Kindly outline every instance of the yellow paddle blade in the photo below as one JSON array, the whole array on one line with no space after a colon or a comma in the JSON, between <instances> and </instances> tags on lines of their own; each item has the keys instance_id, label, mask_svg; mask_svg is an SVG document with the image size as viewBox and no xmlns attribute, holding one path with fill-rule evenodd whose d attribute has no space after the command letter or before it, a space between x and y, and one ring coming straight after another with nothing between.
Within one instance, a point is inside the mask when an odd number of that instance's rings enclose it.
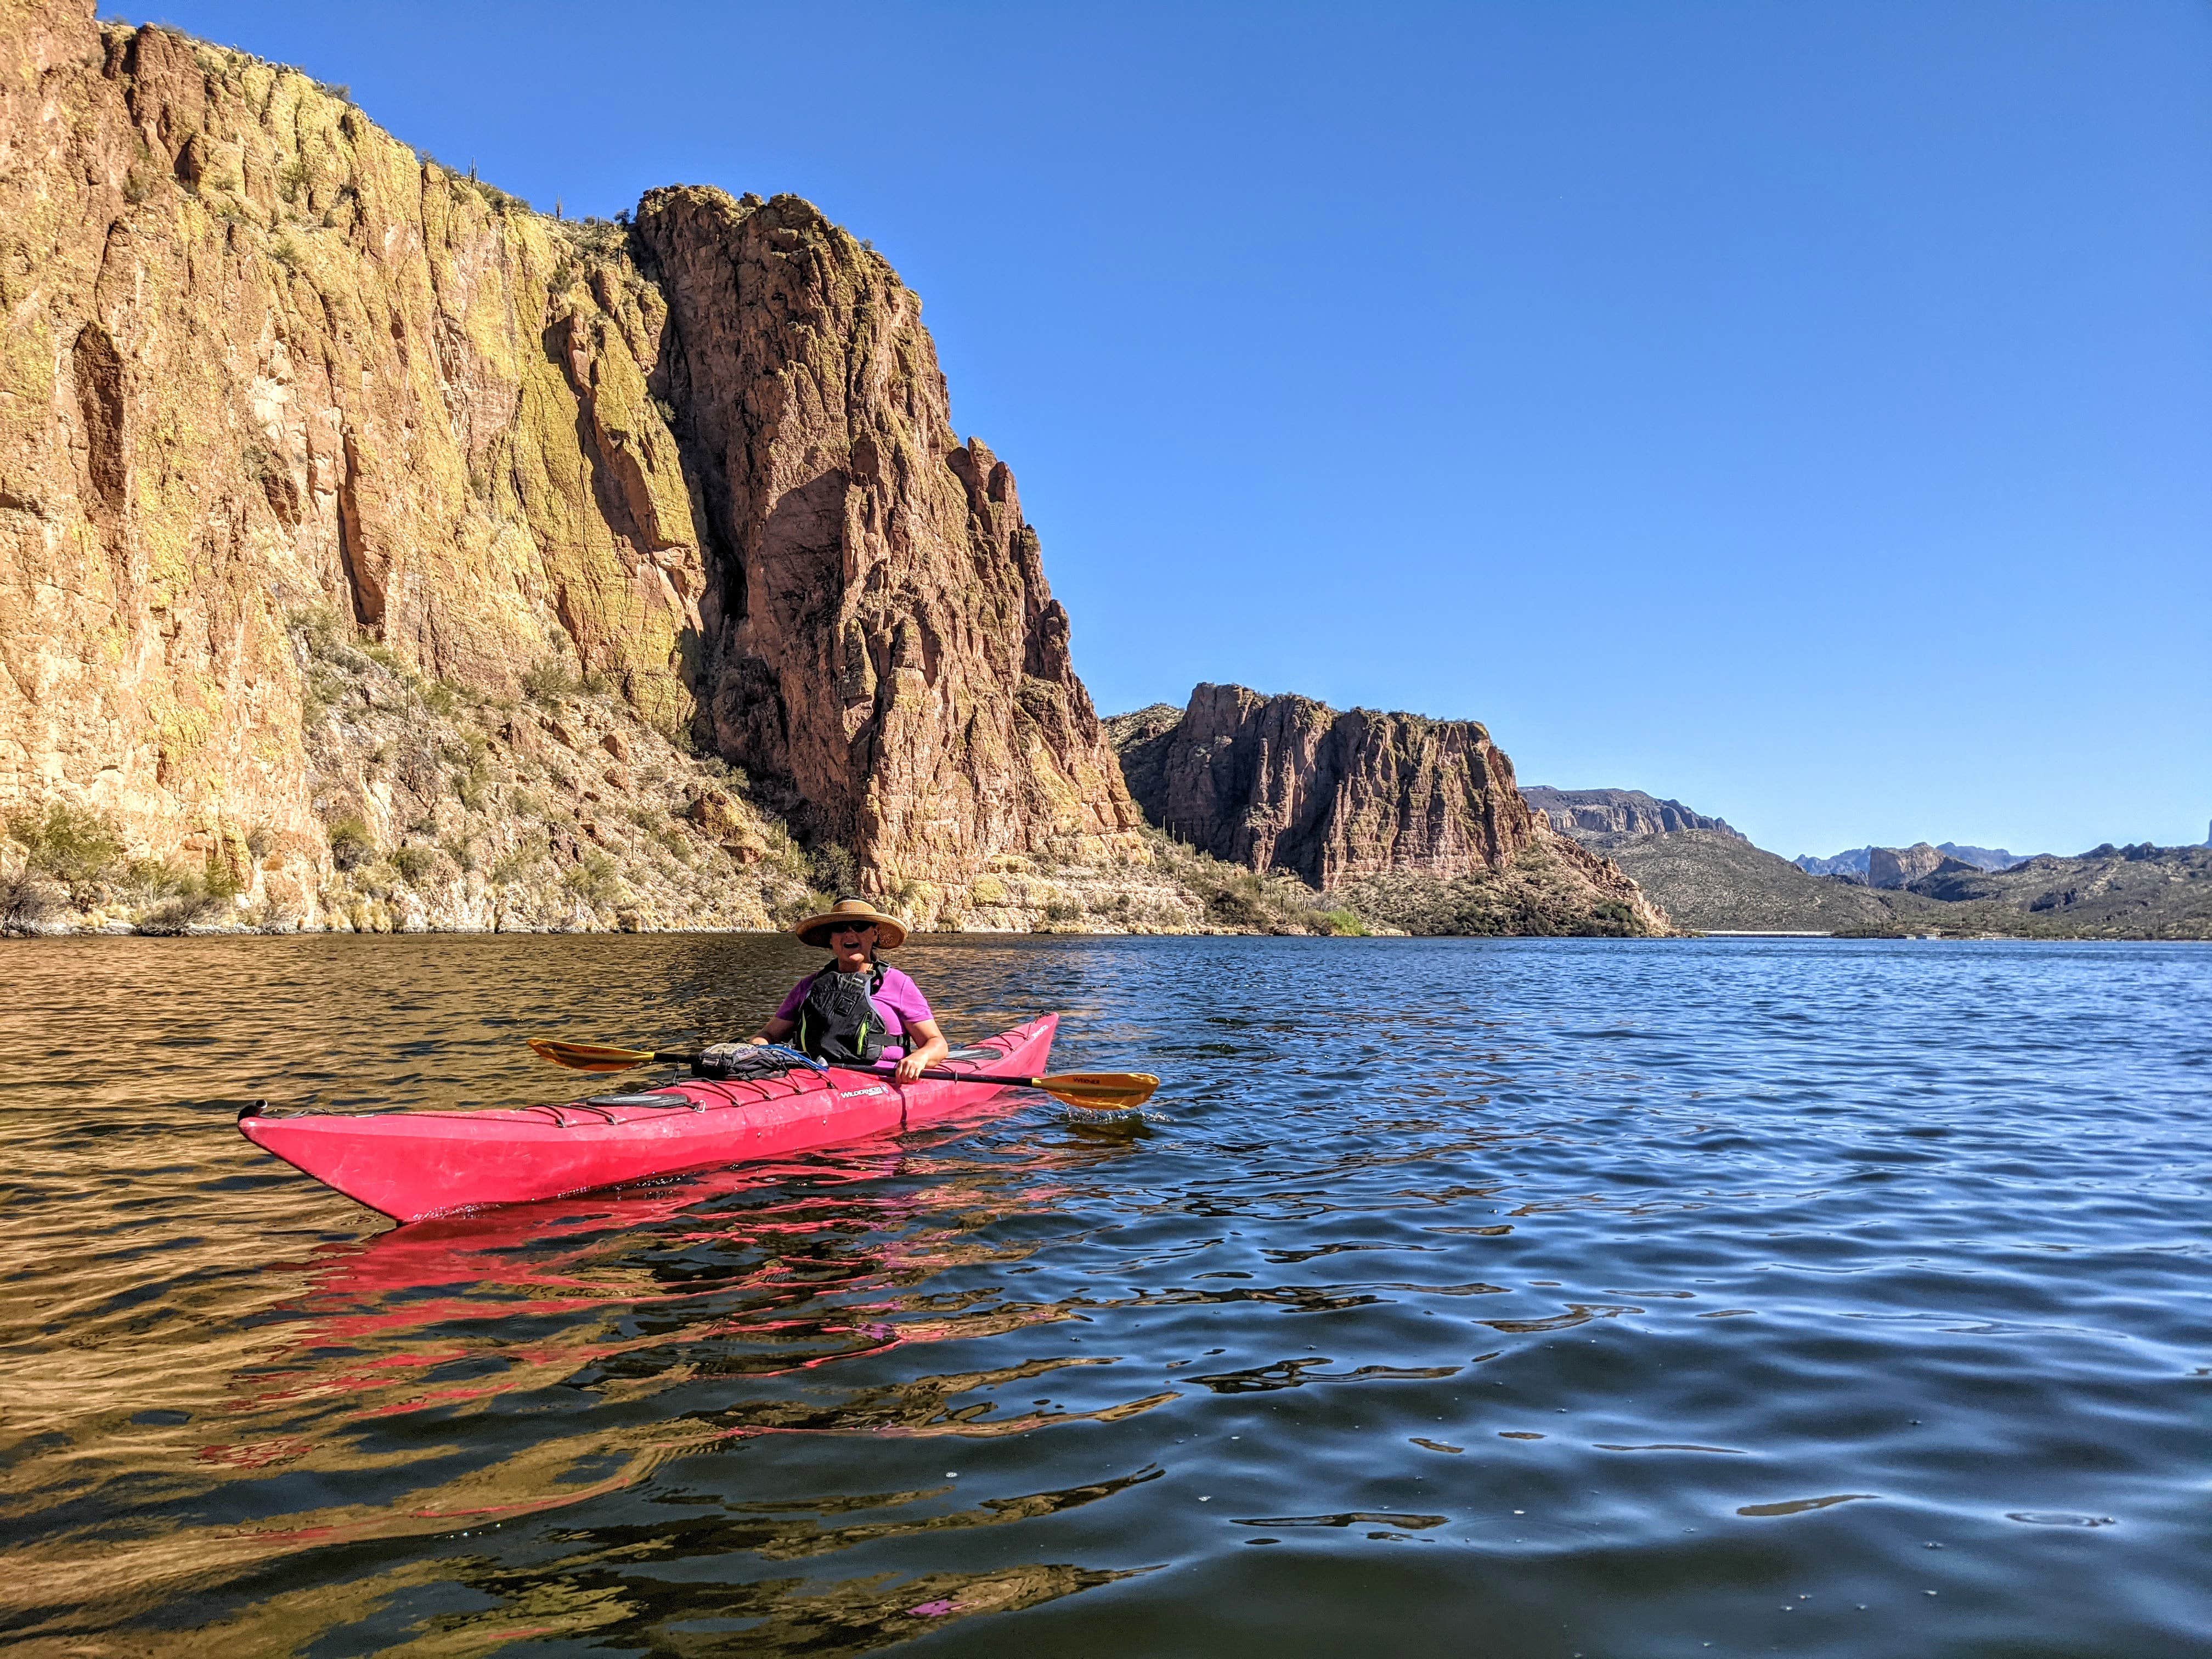
<instances>
[{"instance_id":1,"label":"yellow paddle blade","mask_svg":"<svg viewBox=\"0 0 2212 1659\"><path fill-rule=\"evenodd\" d=\"M529 1046L544 1059L571 1069L597 1072L614 1072L629 1069L653 1061L655 1052L538 1037L528 1039Z\"/></svg>"},{"instance_id":2,"label":"yellow paddle blade","mask_svg":"<svg viewBox=\"0 0 2212 1659\"><path fill-rule=\"evenodd\" d=\"M1031 1085L1069 1104L1097 1108L1130 1108L1142 1105L1158 1089L1161 1080L1154 1075L1138 1073L1073 1073L1046 1076L1031 1079Z\"/></svg>"}]
</instances>

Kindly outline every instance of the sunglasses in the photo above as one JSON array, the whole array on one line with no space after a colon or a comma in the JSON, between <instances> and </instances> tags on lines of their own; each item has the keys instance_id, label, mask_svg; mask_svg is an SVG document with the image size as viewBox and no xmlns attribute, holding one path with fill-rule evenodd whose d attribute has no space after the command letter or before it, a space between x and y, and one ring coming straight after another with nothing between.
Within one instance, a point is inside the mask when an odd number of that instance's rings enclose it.
<instances>
[{"instance_id":1,"label":"sunglasses","mask_svg":"<svg viewBox=\"0 0 2212 1659\"><path fill-rule=\"evenodd\" d=\"M841 937L848 933L860 934L875 930L876 924L844 924L834 925L825 930L828 936L833 938Z\"/></svg>"}]
</instances>

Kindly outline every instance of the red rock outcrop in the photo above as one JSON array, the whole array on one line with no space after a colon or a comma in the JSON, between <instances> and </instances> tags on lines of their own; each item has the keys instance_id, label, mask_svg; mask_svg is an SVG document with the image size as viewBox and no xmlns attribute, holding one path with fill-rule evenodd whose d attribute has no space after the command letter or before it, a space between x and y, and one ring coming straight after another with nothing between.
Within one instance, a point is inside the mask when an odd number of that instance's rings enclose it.
<instances>
[{"instance_id":1,"label":"red rock outcrop","mask_svg":"<svg viewBox=\"0 0 2212 1659\"><path fill-rule=\"evenodd\" d=\"M1301 696L1266 696L1237 685L1200 684L1182 712L1162 704L1108 722L1133 796L1153 824L1202 851L1260 872L1288 872L1325 891L1346 893L1380 878L1416 877L1439 886L1533 865L1546 866L1553 909L1613 906L1630 930L1663 932L1667 924L1614 865L1553 831L1516 789L1511 763L1480 723L1358 709L1342 713ZM1553 915L1539 931L1561 931ZM1515 898L1504 901L1509 930Z\"/></svg>"},{"instance_id":2,"label":"red rock outcrop","mask_svg":"<svg viewBox=\"0 0 2212 1659\"><path fill-rule=\"evenodd\" d=\"M1124 751L1125 769L1146 815L1172 836L1214 856L1262 872L1284 871L1325 890L1358 875L1415 868L1444 877L1500 868L1534 840L1540 831L1515 786L1510 762L1479 723L1356 709L1343 714L1301 696L1265 696L1237 685L1200 684L1173 725L1133 735Z\"/></svg>"}]
</instances>

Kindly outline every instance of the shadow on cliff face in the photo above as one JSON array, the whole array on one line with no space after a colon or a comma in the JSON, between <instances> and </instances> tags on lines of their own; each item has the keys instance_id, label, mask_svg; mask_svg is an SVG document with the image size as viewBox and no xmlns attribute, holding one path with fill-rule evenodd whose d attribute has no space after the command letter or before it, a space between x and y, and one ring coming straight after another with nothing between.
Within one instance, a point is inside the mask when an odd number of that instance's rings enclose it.
<instances>
[{"instance_id":1,"label":"shadow on cliff face","mask_svg":"<svg viewBox=\"0 0 2212 1659\"><path fill-rule=\"evenodd\" d=\"M860 837L860 801L880 757L880 721L890 664L859 627L848 626L840 661L839 625L846 596L862 575L847 533L852 480L844 468L830 467L779 495L742 551L718 553L731 567L720 586L758 600L750 613L724 611L701 647L712 748L757 781L756 799L786 818L802 842L852 847Z\"/></svg>"}]
</instances>

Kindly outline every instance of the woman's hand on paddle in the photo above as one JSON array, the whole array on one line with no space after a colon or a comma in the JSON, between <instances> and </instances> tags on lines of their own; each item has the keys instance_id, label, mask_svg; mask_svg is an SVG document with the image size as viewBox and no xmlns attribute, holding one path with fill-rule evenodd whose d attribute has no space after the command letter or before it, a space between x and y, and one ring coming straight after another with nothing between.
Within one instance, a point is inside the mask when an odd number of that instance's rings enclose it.
<instances>
[{"instance_id":1,"label":"woman's hand on paddle","mask_svg":"<svg viewBox=\"0 0 2212 1659\"><path fill-rule=\"evenodd\" d=\"M912 1048L897 1063L894 1079L900 1084L912 1083L919 1079L922 1073L942 1060L949 1052L949 1047L935 1020L915 1020L908 1036L923 1038L920 1046Z\"/></svg>"}]
</instances>

